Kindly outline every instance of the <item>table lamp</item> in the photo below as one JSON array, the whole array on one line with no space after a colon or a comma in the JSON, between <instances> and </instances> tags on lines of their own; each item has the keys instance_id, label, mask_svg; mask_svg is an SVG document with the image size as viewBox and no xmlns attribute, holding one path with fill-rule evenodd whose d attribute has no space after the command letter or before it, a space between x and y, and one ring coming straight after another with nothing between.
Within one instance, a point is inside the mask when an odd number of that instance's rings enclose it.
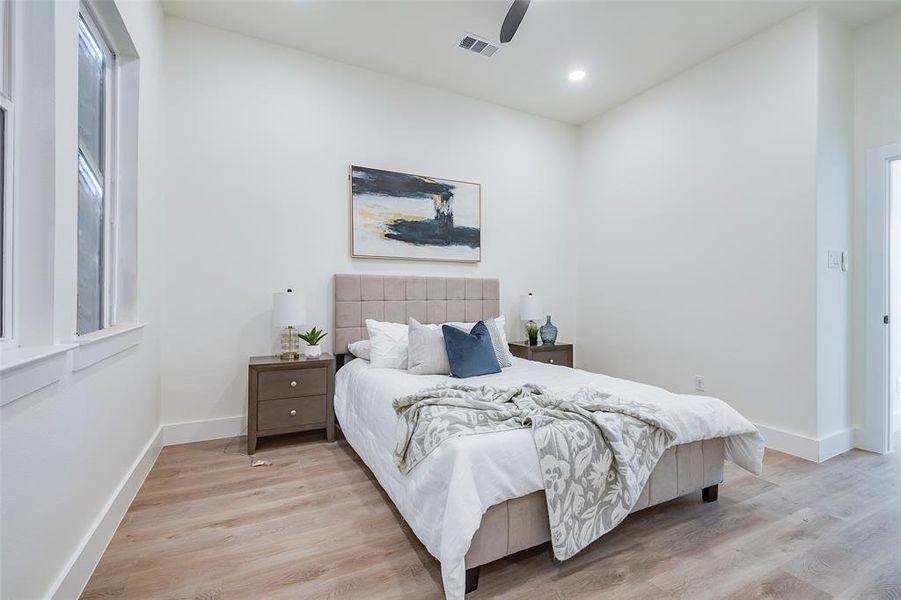
<instances>
[{"instance_id":1,"label":"table lamp","mask_svg":"<svg viewBox=\"0 0 901 600\"><path fill-rule=\"evenodd\" d=\"M305 305L301 294L293 292L290 288L283 292L273 293L273 326L284 328L281 335L281 352L278 357L282 360L299 359L299 350L300 346L297 331L293 326L303 324L306 319Z\"/></svg>"},{"instance_id":2,"label":"table lamp","mask_svg":"<svg viewBox=\"0 0 901 600\"><path fill-rule=\"evenodd\" d=\"M529 321L530 328L535 327L535 321L543 319L544 313L540 297L530 294L521 296L520 303L520 317L522 321ZM533 344L531 336L529 342Z\"/></svg>"}]
</instances>

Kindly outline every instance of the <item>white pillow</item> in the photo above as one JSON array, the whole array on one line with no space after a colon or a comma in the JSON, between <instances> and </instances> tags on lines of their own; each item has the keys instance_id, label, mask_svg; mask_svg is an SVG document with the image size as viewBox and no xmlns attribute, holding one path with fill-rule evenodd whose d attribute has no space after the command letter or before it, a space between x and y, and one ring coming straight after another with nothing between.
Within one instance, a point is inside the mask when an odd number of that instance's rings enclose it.
<instances>
[{"instance_id":1,"label":"white pillow","mask_svg":"<svg viewBox=\"0 0 901 600\"><path fill-rule=\"evenodd\" d=\"M355 342L348 345L348 349L355 357L370 361L371 353L371 340L361 340L356 342Z\"/></svg>"},{"instance_id":2,"label":"white pillow","mask_svg":"<svg viewBox=\"0 0 901 600\"><path fill-rule=\"evenodd\" d=\"M505 317L502 315L494 319L486 319L484 321L489 331L496 357L500 367L504 368L512 366L512 354L509 349L505 331ZM476 323L467 323L456 322L447 324L469 332Z\"/></svg>"},{"instance_id":3,"label":"white pillow","mask_svg":"<svg viewBox=\"0 0 901 600\"><path fill-rule=\"evenodd\" d=\"M408 328L408 371L414 374L421 375L435 374L446 375L450 373L448 359L443 334L440 326L432 324L422 324L410 317Z\"/></svg>"},{"instance_id":4,"label":"white pillow","mask_svg":"<svg viewBox=\"0 0 901 600\"><path fill-rule=\"evenodd\" d=\"M370 340L370 363L372 367L382 368L407 369L408 326L403 324L376 321L368 318L366 324Z\"/></svg>"}]
</instances>

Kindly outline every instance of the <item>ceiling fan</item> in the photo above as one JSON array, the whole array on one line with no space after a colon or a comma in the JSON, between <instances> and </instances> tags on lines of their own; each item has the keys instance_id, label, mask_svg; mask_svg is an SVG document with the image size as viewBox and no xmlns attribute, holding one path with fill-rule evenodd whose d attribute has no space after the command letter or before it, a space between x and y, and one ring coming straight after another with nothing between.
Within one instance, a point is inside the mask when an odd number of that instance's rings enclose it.
<instances>
[{"instance_id":1,"label":"ceiling fan","mask_svg":"<svg viewBox=\"0 0 901 600\"><path fill-rule=\"evenodd\" d=\"M505 18L502 24L500 32L500 43L506 43L511 42L530 4L530 0L514 0L514 1Z\"/></svg>"}]
</instances>

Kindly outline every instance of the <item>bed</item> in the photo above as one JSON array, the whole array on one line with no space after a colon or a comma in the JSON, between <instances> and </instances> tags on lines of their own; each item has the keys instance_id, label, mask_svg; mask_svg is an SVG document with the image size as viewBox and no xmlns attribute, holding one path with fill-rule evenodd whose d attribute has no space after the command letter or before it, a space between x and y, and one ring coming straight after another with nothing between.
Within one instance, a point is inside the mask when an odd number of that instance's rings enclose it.
<instances>
[{"instance_id":1,"label":"bed","mask_svg":"<svg viewBox=\"0 0 901 600\"><path fill-rule=\"evenodd\" d=\"M335 352L339 362L334 403L336 416L346 440L367 465L418 538L440 562L446 597L459 598L478 585L478 567L513 553L547 542L550 538L547 508L535 444L528 429L523 429L454 438L447 441L405 476L399 471L393 457L397 419L391 400L452 380L444 375L414 375L397 369L377 369L348 353L347 345L367 337L366 318L404 323L411 317L425 323L472 322L500 315L499 280L361 275L335 275ZM570 368L517 359L501 373L467 379L465 383L503 388L532 383L563 393L590 387L666 405L679 421L681 436L661 457L632 512L701 490L704 501L715 501L726 457L754 473L761 469L762 439L752 425L720 401L709 397L676 395L655 387Z\"/></svg>"}]
</instances>

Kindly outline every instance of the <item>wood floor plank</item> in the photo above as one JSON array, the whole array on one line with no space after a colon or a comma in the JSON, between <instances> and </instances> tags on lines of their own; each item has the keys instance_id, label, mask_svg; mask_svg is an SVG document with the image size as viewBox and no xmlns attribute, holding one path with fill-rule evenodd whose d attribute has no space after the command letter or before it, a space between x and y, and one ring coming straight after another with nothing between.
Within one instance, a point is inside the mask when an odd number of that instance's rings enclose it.
<instances>
[{"instance_id":1,"label":"wood floor plank","mask_svg":"<svg viewBox=\"0 0 901 600\"><path fill-rule=\"evenodd\" d=\"M723 597L745 593L754 597L756 586L775 577L777 582L790 579L780 571L785 558L810 548L818 541L837 534L847 523L833 516L804 508L764 527L753 528L681 558L676 567L653 577L650 582L680 598L704 597L709 592L711 580L716 580L716 593Z\"/></svg>"},{"instance_id":2,"label":"wood floor plank","mask_svg":"<svg viewBox=\"0 0 901 600\"><path fill-rule=\"evenodd\" d=\"M862 573L857 574L854 584L836 598L843 600L901 600L901 549L896 548L894 552L878 558L873 564Z\"/></svg>"},{"instance_id":3,"label":"wood floor plank","mask_svg":"<svg viewBox=\"0 0 901 600\"><path fill-rule=\"evenodd\" d=\"M893 554L897 555L898 549L901 544L901 504L892 502L863 519L848 524L837 533L834 539L822 540L786 564L785 570L799 579L834 595L840 594L863 579L863 575L874 562L882 562Z\"/></svg>"},{"instance_id":4,"label":"wood floor plank","mask_svg":"<svg viewBox=\"0 0 901 600\"><path fill-rule=\"evenodd\" d=\"M802 581L783 571L779 570L760 578L727 595L721 595L720 590L712 591L708 588L708 593L694 597L701 598L727 598L737 600L754 600L758 599L775 600L829 600L832 596Z\"/></svg>"},{"instance_id":5,"label":"wood floor plank","mask_svg":"<svg viewBox=\"0 0 901 600\"><path fill-rule=\"evenodd\" d=\"M442 599L440 566L417 540L365 466L344 441L328 445L317 432L266 439L255 456L273 461L270 467L251 467L239 438L165 447L103 556L82 597L93 599L276 599L321 598L346 600L391 598ZM479 589L466 598L534 599L731 598L804 599L901 598L901 458L854 451L820 465L768 450L762 477L756 477L728 463L717 503L703 503L697 493L631 515L622 525L568 561L555 562L547 544L483 566Z\"/></svg>"}]
</instances>

